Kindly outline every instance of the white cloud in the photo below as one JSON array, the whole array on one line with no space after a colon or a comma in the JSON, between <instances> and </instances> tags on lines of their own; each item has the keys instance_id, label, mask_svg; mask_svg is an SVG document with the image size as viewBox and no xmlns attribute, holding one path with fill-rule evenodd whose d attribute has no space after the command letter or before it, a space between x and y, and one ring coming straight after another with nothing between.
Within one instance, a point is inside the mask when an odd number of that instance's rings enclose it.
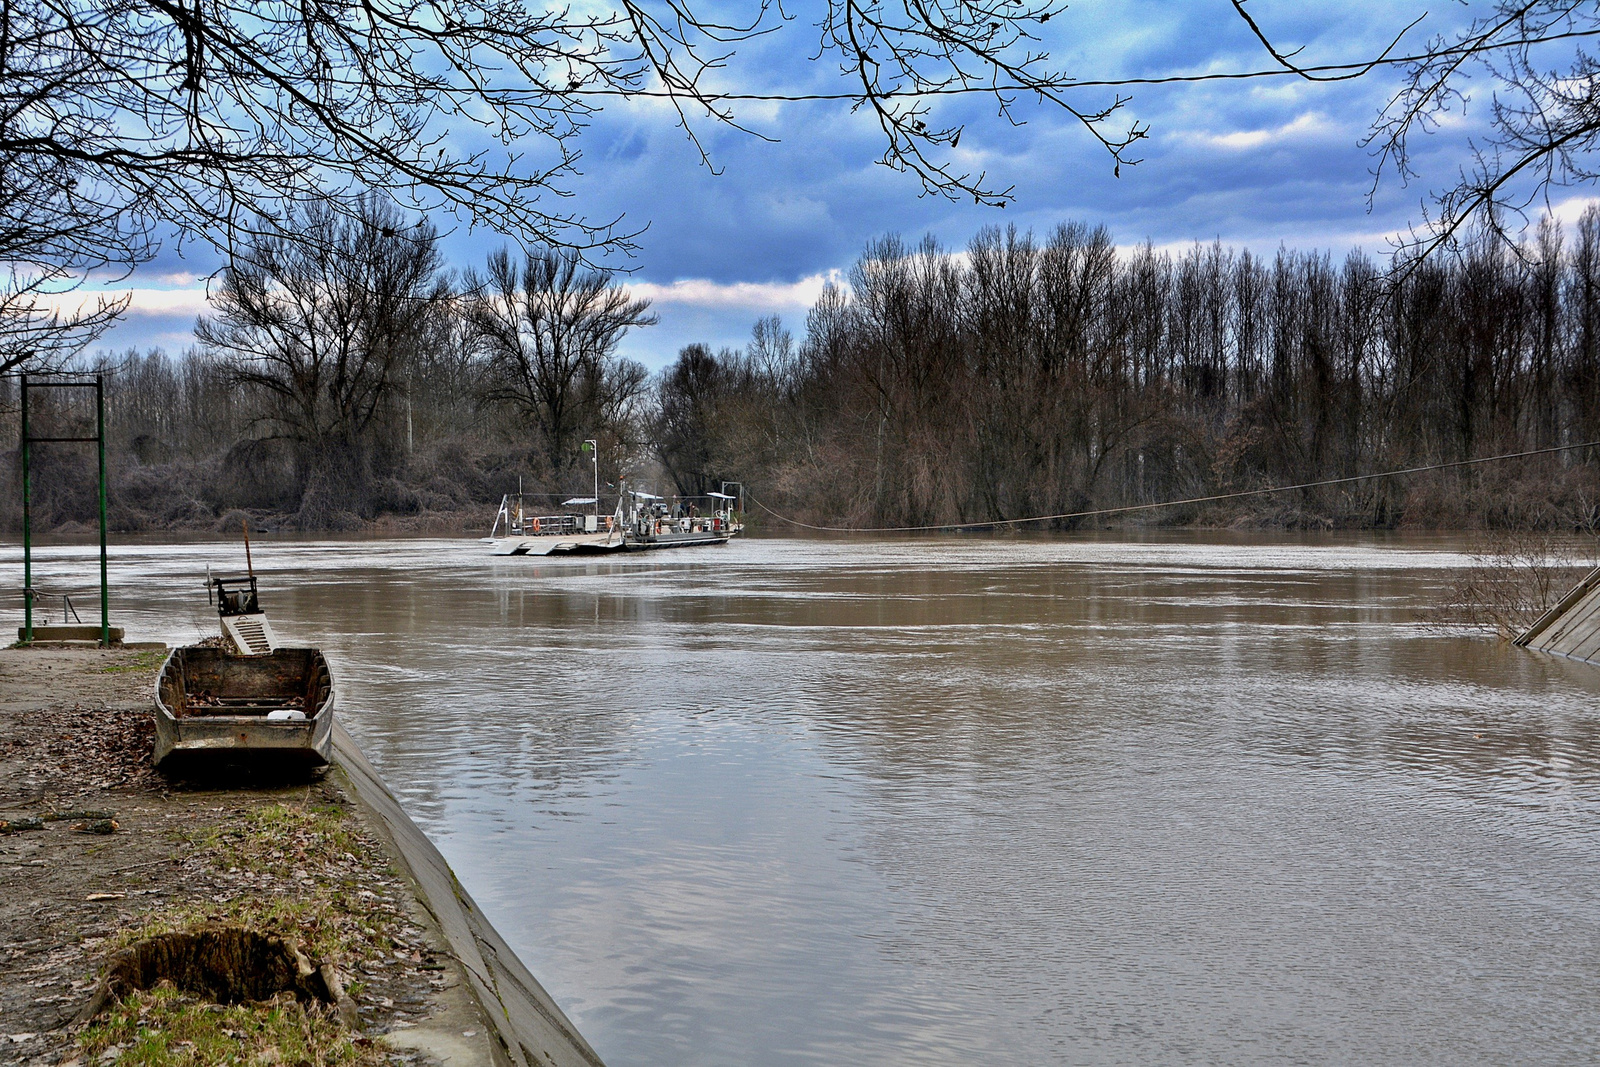
<instances>
[{"instance_id":1,"label":"white cloud","mask_svg":"<svg viewBox=\"0 0 1600 1067\"><path fill-rule=\"evenodd\" d=\"M1313 111L1301 114L1288 123L1268 129L1241 130L1223 134L1199 133L1182 135L1196 142L1219 148L1234 150L1246 150L1281 141L1328 132L1334 129L1334 125L1321 113Z\"/></svg>"},{"instance_id":2,"label":"white cloud","mask_svg":"<svg viewBox=\"0 0 1600 1067\"><path fill-rule=\"evenodd\" d=\"M1575 225L1586 210L1600 204L1600 197L1586 196L1574 196L1555 203L1551 207L1549 215L1569 229Z\"/></svg>"},{"instance_id":3,"label":"white cloud","mask_svg":"<svg viewBox=\"0 0 1600 1067\"><path fill-rule=\"evenodd\" d=\"M49 307L67 313L86 307L93 307L99 300L132 296L125 315L160 316L184 315L192 318L209 311L205 288L187 288L169 289L137 287L132 289L77 290L51 295L44 301Z\"/></svg>"},{"instance_id":4,"label":"white cloud","mask_svg":"<svg viewBox=\"0 0 1600 1067\"><path fill-rule=\"evenodd\" d=\"M133 298L129 309L130 313L157 315L186 314L196 316L210 310L204 289L132 289Z\"/></svg>"},{"instance_id":5,"label":"white cloud","mask_svg":"<svg viewBox=\"0 0 1600 1067\"><path fill-rule=\"evenodd\" d=\"M720 282L698 278L682 279L669 283L632 282L623 284L634 296L648 298L656 306L713 311L749 311L761 314L811 308L827 284L845 285L842 271L831 270L788 282ZM76 310L100 298L132 294L127 316L194 318L210 311L204 288L172 288L137 287L132 289L78 290L49 297L50 306L66 311Z\"/></svg>"},{"instance_id":6,"label":"white cloud","mask_svg":"<svg viewBox=\"0 0 1600 1067\"><path fill-rule=\"evenodd\" d=\"M635 297L649 298L657 306L678 306L722 310L742 309L764 314L780 309L810 309L827 284L843 285L843 275L837 269L814 274L790 283L720 283L705 279L682 279L668 284L646 283L630 283L625 286Z\"/></svg>"}]
</instances>

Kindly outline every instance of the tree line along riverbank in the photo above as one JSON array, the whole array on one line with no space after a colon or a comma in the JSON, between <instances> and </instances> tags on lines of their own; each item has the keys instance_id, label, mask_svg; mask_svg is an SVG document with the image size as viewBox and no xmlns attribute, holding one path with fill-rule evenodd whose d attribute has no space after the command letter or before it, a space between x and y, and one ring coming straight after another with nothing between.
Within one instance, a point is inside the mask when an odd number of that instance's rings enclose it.
<instances>
[{"instance_id":1,"label":"tree line along riverbank","mask_svg":"<svg viewBox=\"0 0 1600 1067\"><path fill-rule=\"evenodd\" d=\"M491 256L484 267L455 273L439 256L432 231L374 209L364 224L324 219L326 262L306 264L304 249L266 243L224 275L192 351L103 354L76 367L106 375L112 527L119 531L257 529L476 532L505 491L587 495L595 472L582 441L597 441L600 481L699 494L734 480L777 513L838 526L885 526L973 522L1117 507L1341 477L1600 440L1600 213L1590 210L1568 232L1552 222L1519 247L1487 235L1420 262L1280 249L1267 255L1204 244L1177 251L1117 246L1108 230L1067 223L1043 235L987 228L961 250L885 236L866 249L842 285L824 290L798 337L773 316L760 319L740 349L688 345L656 375L615 354L622 335L653 320L616 279L555 252ZM1148 513L1126 522L1280 527L1592 529L1600 515L1600 458L1582 449L1511 463ZM42 446L34 457L36 523L69 532L93 523L94 462L89 450ZM0 477L0 527L20 525L15 448ZM40 426L82 426L85 414L52 397L34 411ZM17 440L16 383L0 379L0 440ZM267 298L287 291L293 309Z\"/></svg>"}]
</instances>

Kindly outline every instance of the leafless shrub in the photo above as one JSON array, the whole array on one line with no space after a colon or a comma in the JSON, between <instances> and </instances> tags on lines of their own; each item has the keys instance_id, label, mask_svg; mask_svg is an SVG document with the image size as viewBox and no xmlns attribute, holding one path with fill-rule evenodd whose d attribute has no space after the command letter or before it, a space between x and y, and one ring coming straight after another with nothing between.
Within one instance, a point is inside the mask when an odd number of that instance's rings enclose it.
<instances>
[{"instance_id":1,"label":"leafless shrub","mask_svg":"<svg viewBox=\"0 0 1600 1067\"><path fill-rule=\"evenodd\" d=\"M1507 641L1523 632L1600 562L1600 542L1529 531L1502 531L1480 537L1472 548L1470 565L1458 572L1450 586L1447 599L1429 621L1441 628L1466 627L1492 631Z\"/></svg>"}]
</instances>

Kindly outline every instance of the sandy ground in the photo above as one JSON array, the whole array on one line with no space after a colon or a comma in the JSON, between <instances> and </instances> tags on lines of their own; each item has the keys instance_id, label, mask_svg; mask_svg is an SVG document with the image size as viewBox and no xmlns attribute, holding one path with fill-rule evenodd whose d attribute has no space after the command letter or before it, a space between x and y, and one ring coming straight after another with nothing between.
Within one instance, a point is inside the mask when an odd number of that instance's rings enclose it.
<instances>
[{"instance_id":1,"label":"sandy ground","mask_svg":"<svg viewBox=\"0 0 1600 1067\"><path fill-rule=\"evenodd\" d=\"M315 918L323 937L334 931L346 957L336 961L355 997L364 1035L403 1030L435 1014L442 1002L462 999L442 939L331 772L296 782L223 789L168 781L152 768L151 685L162 651L39 648L0 650L0 820L42 819L40 828L0 834L0 1063L113 1063L117 1056L86 1056L70 1020L89 1001L105 958L137 929L176 928L199 921L248 921L280 897L306 894L311 885L341 885L358 905ZM291 840L244 867L227 846L229 828L275 812L326 811L349 826L359 847L334 855L297 850ZM116 828L111 833L94 833L97 812L113 812ZM415 1059L424 1053L389 1053L383 1056Z\"/></svg>"}]
</instances>

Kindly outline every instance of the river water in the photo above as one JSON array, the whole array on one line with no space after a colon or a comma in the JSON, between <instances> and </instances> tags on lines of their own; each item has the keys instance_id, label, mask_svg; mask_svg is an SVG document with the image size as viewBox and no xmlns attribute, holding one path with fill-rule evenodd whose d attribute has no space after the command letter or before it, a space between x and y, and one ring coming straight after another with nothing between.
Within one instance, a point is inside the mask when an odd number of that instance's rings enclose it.
<instances>
[{"instance_id":1,"label":"river water","mask_svg":"<svg viewBox=\"0 0 1600 1067\"><path fill-rule=\"evenodd\" d=\"M344 691L341 716L467 887L610 1065L1472 1062L1575 1063L1600 1059L1600 671L1419 623L1463 558L1452 540L1179 535L1146 538L848 541L763 540L595 562L493 559L474 541L257 542L264 603L282 639L326 647ZM200 583L205 568L238 569L237 544L118 546L113 559L115 622L178 643L216 632ZM39 586L89 589L91 548L43 549ZM0 546L0 566L21 578L16 546Z\"/></svg>"}]
</instances>

